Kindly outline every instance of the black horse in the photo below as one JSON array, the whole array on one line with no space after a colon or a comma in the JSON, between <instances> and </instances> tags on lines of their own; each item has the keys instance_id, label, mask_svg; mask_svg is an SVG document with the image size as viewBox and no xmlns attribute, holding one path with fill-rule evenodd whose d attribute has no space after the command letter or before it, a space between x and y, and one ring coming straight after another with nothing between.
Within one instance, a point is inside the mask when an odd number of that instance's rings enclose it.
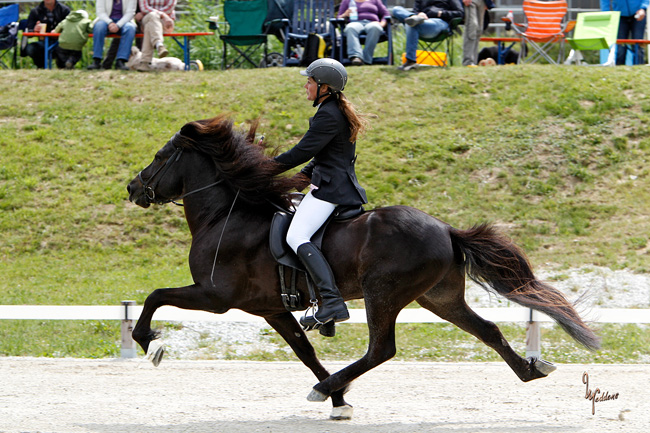
<instances>
[{"instance_id":1,"label":"black horse","mask_svg":"<svg viewBox=\"0 0 650 433\"><path fill-rule=\"evenodd\" d=\"M342 397L348 385L356 378L395 355L395 323L398 313L413 301L476 337L499 354L523 382L544 377L555 369L551 364L535 359L524 359L511 348L496 325L478 316L464 301L465 275L512 301L550 315L573 339L590 349L599 348L599 339L583 322L573 307L559 291L536 279L524 253L489 225L479 225L467 230L459 230L419 210L404 206L392 206L370 210L350 220L330 223L325 234L322 250L330 262L341 292L346 300L365 298L369 336L368 351L362 358L332 375L319 362L312 346L292 314L286 310L281 300L277 266L269 250L269 231L272 215L295 187L304 183L304 178L278 176L278 167L267 155L263 145L255 142L255 124L248 133L234 131L232 120L224 116L187 123L156 155L153 162L136 176L127 187L131 201L143 207L183 200L185 214L192 236L189 264L194 283L185 287L156 289L147 298L132 336L147 353L158 334L150 328L152 316L160 306L171 305L185 309L222 313L234 308L262 317L286 340L297 356L319 379L307 399L314 401L332 398L334 418L350 418L352 409ZM309 298L306 282L299 282L305 309Z\"/></svg>"}]
</instances>

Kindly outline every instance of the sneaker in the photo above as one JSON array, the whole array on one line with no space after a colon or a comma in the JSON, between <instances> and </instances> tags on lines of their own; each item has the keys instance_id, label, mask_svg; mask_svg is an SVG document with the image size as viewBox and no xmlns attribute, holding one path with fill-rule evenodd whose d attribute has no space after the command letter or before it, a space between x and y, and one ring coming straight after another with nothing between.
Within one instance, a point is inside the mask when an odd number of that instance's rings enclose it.
<instances>
[{"instance_id":1,"label":"sneaker","mask_svg":"<svg viewBox=\"0 0 650 433\"><path fill-rule=\"evenodd\" d=\"M426 20L426 19L418 15L411 15L405 19L405 23L410 27L414 27L420 24Z\"/></svg>"},{"instance_id":2,"label":"sneaker","mask_svg":"<svg viewBox=\"0 0 650 433\"><path fill-rule=\"evenodd\" d=\"M118 70L129 70L129 69L126 65L126 61L122 59L117 59L115 63L115 69Z\"/></svg>"},{"instance_id":3,"label":"sneaker","mask_svg":"<svg viewBox=\"0 0 650 433\"><path fill-rule=\"evenodd\" d=\"M151 63L147 62L143 62L141 61L136 67L135 69L138 71L143 72L148 72L152 70L151 65Z\"/></svg>"},{"instance_id":4,"label":"sneaker","mask_svg":"<svg viewBox=\"0 0 650 433\"><path fill-rule=\"evenodd\" d=\"M70 70L74 68L74 64L71 60L67 60L65 63L65 69Z\"/></svg>"},{"instance_id":5,"label":"sneaker","mask_svg":"<svg viewBox=\"0 0 650 433\"><path fill-rule=\"evenodd\" d=\"M98 70L102 69L101 63L101 59L93 58L93 63L88 66L87 69L90 70Z\"/></svg>"},{"instance_id":6,"label":"sneaker","mask_svg":"<svg viewBox=\"0 0 650 433\"><path fill-rule=\"evenodd\" d=\"M351 60L351 64L354 66L360 66L364 64L364 63L361 58L356 57L352 57Z\"/></svg>"},{"instance_id":7,"label":"sneaker","mask_svg":"<svg viewBox=\"0 0 650 433\"><path fill-rule=\"evenodd\" d=\"M409 60L407 59L405 63L399 66L398 69L404 71L408 71L412 69L417 68L418 64L414 61Z\"/></svg>"},{"instance_id":8,"label":"sneaker","mask_svg":"<svg viewBox=\"0 0 650 433\"><path fill-rule=\"evenodd\" d=\"M160 45L159 45L157 49L158 57L161 58L167 57L169 54L169 52L167 48L162 44Z\"/></svg>"}]
</instances>

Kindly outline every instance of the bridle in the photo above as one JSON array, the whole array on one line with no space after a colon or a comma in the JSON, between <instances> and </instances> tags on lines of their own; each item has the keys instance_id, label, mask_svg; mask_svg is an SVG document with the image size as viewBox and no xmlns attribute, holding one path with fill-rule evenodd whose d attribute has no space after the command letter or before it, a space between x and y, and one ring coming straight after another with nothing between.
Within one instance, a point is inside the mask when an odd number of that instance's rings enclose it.
<instances>
[{"instance_id":1,"label":"bridle","mask_svg":"<svg viewBox=\"0 0 650 433\"><path fill-rule=\"evenodd\" d=\"M173 163L178 161L182 155L184 149L177 147L171 157L167 159L164 165L161 165L147 181L144 181L141 170L138 174L138 178L143 186L143 194L147 203L150 204L163 204L172 203L178 206L184 206L183 204L178 202L186 197L217 185L224 181L221 179L208 185L186 193L174 198L158 200L156 198L155 189L162 178L166 173ZM149 185L158 175L159 173L160 175L153 184Z\"/></svg>"}]
</instances>

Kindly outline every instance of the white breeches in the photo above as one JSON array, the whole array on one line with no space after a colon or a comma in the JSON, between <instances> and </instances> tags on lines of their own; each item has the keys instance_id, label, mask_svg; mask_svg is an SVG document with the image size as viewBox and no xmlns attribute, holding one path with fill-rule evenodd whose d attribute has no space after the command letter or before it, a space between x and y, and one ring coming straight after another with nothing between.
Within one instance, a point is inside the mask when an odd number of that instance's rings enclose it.
<instances>
[{"instance_id":1,"label":"white breeches","mask_svg":"<svg viewBox=\"0 0 650 433\"><path fill-rule=\"evenodd\" d=\"M312 236L324 223L334 210L337 205L313 197L311 191L307 193L298 207L288 230L286 241L293 251L297 252L298 247L303 244L310 242Z\"/></svg>"}]
</instances>

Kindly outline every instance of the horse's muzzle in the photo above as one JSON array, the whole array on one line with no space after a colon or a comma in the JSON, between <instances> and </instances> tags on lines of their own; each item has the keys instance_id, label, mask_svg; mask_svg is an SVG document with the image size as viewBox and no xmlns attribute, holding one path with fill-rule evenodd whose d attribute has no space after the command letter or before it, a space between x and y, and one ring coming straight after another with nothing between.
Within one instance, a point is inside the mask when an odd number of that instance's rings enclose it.
<instances>
[{"instance_id":1,"label":"horse's muzzle","mask_svg":"<svg viewBox=\"0 0 650 433\"><path fill-rule=\"evenodd\" d=\"M136 177L128 184L126 188L129 195L129 201L135 204L144 208L148 208L151 203L147 198L143 186L138 177Z\"/></svg>"}]
</instances>

